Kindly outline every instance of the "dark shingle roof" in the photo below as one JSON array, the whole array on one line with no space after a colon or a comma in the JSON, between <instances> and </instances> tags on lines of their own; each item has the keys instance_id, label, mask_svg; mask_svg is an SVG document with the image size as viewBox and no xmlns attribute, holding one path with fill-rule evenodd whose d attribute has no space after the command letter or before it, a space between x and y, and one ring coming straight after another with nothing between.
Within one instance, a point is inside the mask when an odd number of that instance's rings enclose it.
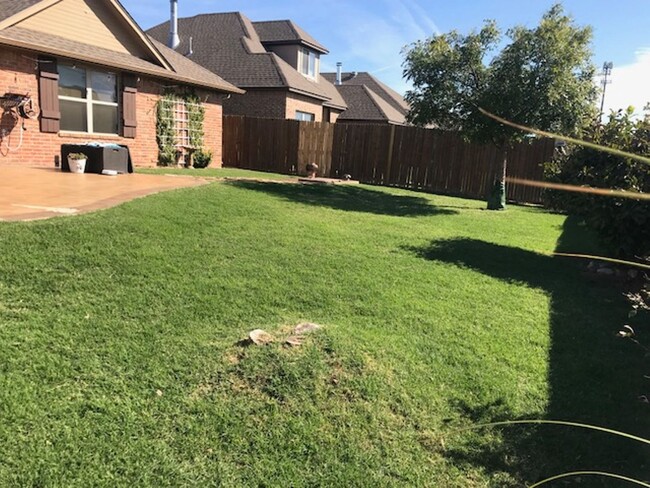
<instances>
[{"instance_id":1,"label":"dark shingle roof","mask_svg":"<svg viewBox=\"0 0 650 488\"><path fill-rule=\"evenodd\" d=\"M342 86L354 85L357 86L366 86L388 103L396 110L405 115L408 113L409 109L408 105L401 95L391 88L386 85L370 74L366 72L355 73L347 72L342 74ZM336 73L322 73L321 75L333 83L335 83L336 77Z\"/></svg>"},{"instance_id":2,"label":"dark shingle roof","mask_svg":"<svg viewBox=\"0 0 650 488\"><path fill-rule=\"evenodd\" d=\"M38 3L43 0L0 0L0 21L3 21L8 18Z\"/></svg>"},{"instance_id":3,"label":"dark shingle roof","mask_svg":"<svg viewBox=\"0 0 650 488\"><path fill-rule=\"evenodd\" d=\"M144 74L176 82L233 93L243 93L239 89L227 82L217 75L160 44L154 42L154 47L172 69L168 69L157 63L153 56L151 61L139 58L129 54L89 45L77 40L73 40L50 34L39 32L16 26L11 26L0 30L0 44L22 48L37 52L96 64L139 74ZM32 1L16 0L23 8L12 10L13 15L39 2ZM7 3L12 3L5 0L0 0L0 7Z\"/></svg>"},{"instance_id":4,"label":"dark shingle roof","mask_svg":"<svg viewBox=\"0 0 650 488\"><path fill-rule=\"evenodd\" d=\"M315 82L300 74L286 62L274 53L266 51L252 22L240 12L204 14L178 20L181 42L176 51L184 53L189 51L189 39L192 38L193 49L192 60L219 75L229 82L243 89L266 88L284 88L316 98L330 105L345 109L345 103L330 83L321 77ZM148 35L161 42L166 42L169 29L169 21L147 30Z\"/></svg>"},{"instance_id":5,"label":"dark shingle roof","mask_svg":"<svg viewBox=\"0 0 650 488\"><path fill-rule=\"evenodd\" d=\"M339 120L356 121L386 122L394 124L405 125L406 122L404 114L394 108L380 96L368 87L364 85L341 85L336 87L342 95L349 107L339 116Z\"/></svg>"},{"instance_id":6,"label":"dark shingle roof","mask_svg":"<svg viewBox=\"0 0 650 488\"><path fill-rule=\"evenodd\" d=\"M267 21L253 22L253 26L257 32L262 43L271 45L284 44L303 44L326 55L329 52L326 47L321 44L317 41L305 31L290 20L278 20L274 21Z\"/></svg>"},{"instance_id":7,"label":"dark shingle roof","mask_svg":"<svg viewBox=\"0 0 650 488\"><path fill-rule=\"evenodd\" d=\"M319 75L318 82L319 86L325 93L330 99L324 102L323 101L323 105L343 110L347 108L347 105L342 95L333 84L323 77Z\"/></svg>"}]
</instances>

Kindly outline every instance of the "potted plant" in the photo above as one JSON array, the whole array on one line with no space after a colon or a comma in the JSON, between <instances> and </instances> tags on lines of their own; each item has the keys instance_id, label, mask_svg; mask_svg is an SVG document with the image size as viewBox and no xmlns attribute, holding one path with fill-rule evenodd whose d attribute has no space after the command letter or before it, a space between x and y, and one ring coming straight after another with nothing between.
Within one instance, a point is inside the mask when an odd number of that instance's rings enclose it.
<instances>
[{"instance_id":1,"label":"potted plant","mask_svg":"<svg viewBox=\"0 0 650 488\"><path fill-rule=\"evenodd\" d=\"M74 173L80 174L85 172L85 168L87 160L87 156L82 153L72 153L68 155L68 163L70 171Z\"/></svg>"}]
</instances>

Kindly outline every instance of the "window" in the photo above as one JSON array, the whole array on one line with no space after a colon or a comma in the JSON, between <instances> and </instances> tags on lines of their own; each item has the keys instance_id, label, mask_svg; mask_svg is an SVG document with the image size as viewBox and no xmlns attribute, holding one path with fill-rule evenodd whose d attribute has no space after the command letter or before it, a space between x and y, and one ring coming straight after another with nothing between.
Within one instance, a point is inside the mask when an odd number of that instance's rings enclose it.
<instances>
[{"instance_id":1,"label":"window","mask_svg":"<svg viewBox=\"0 0 650 488\"><path fill-rule=\"evenodd\" d=\"M297 110L296 111L295 119L299 121L309 121L311 122L315 121L315 114L305 112Z\"/></svg>"},{"instance_id":2,"label":"window","mask_svg":"<svg viewBox=\"0 0 650 488\"><path fill-rule=\"evenodd\" d=\"M60 124L61 130L92 133L118 134L118 101L117 78L115 73L105 72L65 65L59 65L59 85L58 94L61 115Z\"/></svg>"},{"instance_id":3,"label":"window","mask_svg":"<svg viewBox=\"0 0 650 488\"><path fill-rule=\"evenodd\" d=\"M305 48L301 48L299 51L298 62L298 69L302 74L311 78L316 79L319 68L319 57L316 53Z\"/></svg>"}]
</instances>

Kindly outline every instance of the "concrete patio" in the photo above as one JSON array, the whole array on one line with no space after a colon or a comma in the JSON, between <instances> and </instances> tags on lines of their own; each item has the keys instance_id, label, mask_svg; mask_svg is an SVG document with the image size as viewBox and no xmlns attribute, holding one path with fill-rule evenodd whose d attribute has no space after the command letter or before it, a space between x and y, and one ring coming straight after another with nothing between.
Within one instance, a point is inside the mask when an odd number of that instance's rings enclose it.
<instances>
[{"instance_id":1,"label":"concrete patio","mask_svg":"<svg viewBox=\"0 0 650 488\"><path fill-rule=\"evenodd\" d=\"M198 186L208 183L208 179L170 176L166 175L124 174L113 176L106 176L95 174L78 174L66 173L54 168L9 166L0 166L0 221L35 220L67 215L73 215L114 206L129 200L167 190Z\"/></svg>"}]
</instances>

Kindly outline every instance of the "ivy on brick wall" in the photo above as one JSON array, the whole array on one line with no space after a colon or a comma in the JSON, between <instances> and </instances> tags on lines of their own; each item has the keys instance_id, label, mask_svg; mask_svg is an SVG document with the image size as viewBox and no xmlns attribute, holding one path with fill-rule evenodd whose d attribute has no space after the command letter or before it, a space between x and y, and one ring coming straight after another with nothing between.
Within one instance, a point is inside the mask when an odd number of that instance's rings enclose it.
<instances>
[{"instance_id":1,"label":"ivy on brick wall","mask_svg":"<svg viewBox=\"0 0 650 488\"><path fill-rule=\"evenodd\" d=\"M204 141L204 127L205 109L199 97L191 93L182 94L168 93L157 102L156 135L159 151L158 164L162 166L168 166L177 164L177 150L179 145L193 150L195 154L210 154L203 149ZM184 112L179 112L177 107L182 107Z\"/></svg>"},{"instance_id":2,"label":"ivy on brick wall","mask_svg":"<svg viewBox=\"0 0 650 488\"><path fill-rule=\"evenodd\" d=\"M176 143L176 138L174 126L173 107L176 96L172 94L167 94L160 99L157 103L156 134L156 138L159 150L158 159L158 164L162 166L169 166L175 164L175 159L176 151L175 147Z\"/></svg>"},{"instance_id":3,"label":"ivy on brick wall","mask_svg":"<svg viewBox=\"0 0 650 488\"><path fill-rule=\"evenodd\" d=\"M189 135L190 145L198 150L202 150L204 142L204 128L205 109L199 98L195 94L187 97L185 101L188 112Z\"/></svg>"}]
</instances>

